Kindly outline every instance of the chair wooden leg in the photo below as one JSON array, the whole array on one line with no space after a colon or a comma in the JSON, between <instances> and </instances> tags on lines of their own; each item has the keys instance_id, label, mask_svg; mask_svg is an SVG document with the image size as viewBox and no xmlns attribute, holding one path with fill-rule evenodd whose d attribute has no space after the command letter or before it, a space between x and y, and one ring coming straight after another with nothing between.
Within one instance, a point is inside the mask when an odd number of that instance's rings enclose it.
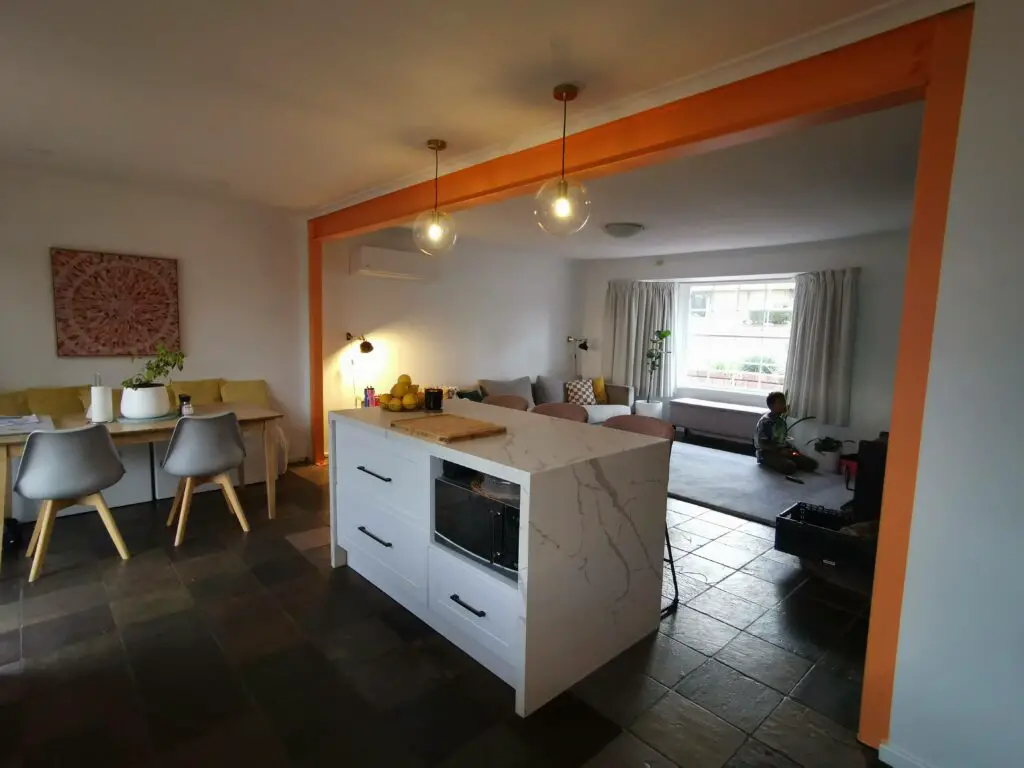
<instances>
[{"instance_id":1,"label":"chair wooden leg","mask_svg":"<svg viewBox=\"0 0 1024 768\"><path fill-rule=\"evenodd\" d=\"M26 555L31 558L35 551L42 526L42 522L46 516L48 507L54 503L48 500L42 502L31 536Z\"/></svg>"},{"instance_id":2,"label":"chair wooden leg","mask_svg":"<svg viewBox=\"0 0 1024 768\"><path fill-rule=\"evenodd\" d=\"M195 478L185 478L185 484L179 513L177 529L174 546L177 547L181 545L183 541L191 502L195 483Z\"/></svg>"},{"instance_id":3,"label":"chair wooden leg","mask_svg":"<svg viewBox=\"0 0 1024 768\"><path fill-rule=\"evenodd\" d=\"M226 473L222 473L212 479L220 486L229 507L236 517L244 532L249 532L250 528L246 517L238 499L234 488L231 483L230 476Z\"/></svg>"},{"instance_id":4,"label":"chair wooden leg","mask_svg":"<svg viewBox=\"0 0 1024 768\"><path fill-rule=\"evenodd\" d=\"M54 501L48 499L43 505L40 515L40 532L37 540L29 578L30 583L36 580L41 572L53 527L54 519L56 515L56 505Z\"/></svg>"},{"instance_id":5,"label":"chair wooden leg","mask_svg":"<svg viewBox=\"0 0 1024 768\"><path fill-rule=\"evenodd\" d=\"M173 523L179 507L180 506L185 485L185 478L179 478L173 502L165 525L169 528Z\"/></svg>"},{"instance_id":6,"label":"chair wooden leg","mask_svg":"<svg viewBox=\"0 0 1024 768\"><path fill-rule=\"evenodd\" d=\"M100 493L96 493L82 499L82 503L95 506L102 521L122 560L128 560L130 555L122 536L117 526L111 511Z\"/></svg>"}]
</instances>

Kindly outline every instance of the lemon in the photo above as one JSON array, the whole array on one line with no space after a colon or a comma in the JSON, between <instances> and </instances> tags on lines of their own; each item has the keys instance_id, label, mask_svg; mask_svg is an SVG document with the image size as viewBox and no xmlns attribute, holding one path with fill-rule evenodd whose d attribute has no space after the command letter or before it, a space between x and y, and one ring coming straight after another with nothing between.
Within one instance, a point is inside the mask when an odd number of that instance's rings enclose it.
<instances>
[{"instance_id":1,"label":"lemon","mask_svg":"<svg viewBox=\"0 0 1024 768\"><path fill-rule=\"evenodd\" d=\"M402 401L396 398L389 401L387 405L388 410L396 412L401 411L403 407Z\"/></svg>"},{"instance_id":2,"label":"lemon","mask_svg":"<svg viewBox=\"0 0 1024 768\"><path fill-rule=\"evenodd\" d=\"M401 374L397 379L397 383L401 384L410 385L412 382L411 376L407 374Z\"/></svg>"},{"instance_id":3,"label":"lemon","mask_svg":"<svg viewBox=\"0 0 1024 768\"><path fill-rule=\"evenodd\" d=\"M419 390L419 385L410 383L408 386L408 393L417 394Z\"/></svg>"},{"instance_id":4,"label":"lemon","mask_svg":"<svg viewBox=\"0 0 1024 768\"><path fill-rule=\"evenodd\" d=\"M417 398L417 402L421 405L425 402L425 392L421 391L418 391L415 393Z\"/></svg>"},{"instance_id":5,"label":"lemon","mask_svg":"<svg viewBox=\"0 0 1024 768\"><path fill-rule=\"evenodd\" d=\"M401 406L408 410L415 410L418 405L418 401L416 395L411 393L404 396L401 401Z\"/></svg>"},{"instance_id":6,"label":"lemon","mask_svg":"<svg viewBox=\"0 0 1024 768\"><path fill-rule=\"evenodd\" d=\"M391 399L391 394L384 393L378 397L378 401L380 406L385 407L387 406Z\"/></svg>"},{"instance_id":7,"label":"lemon","mask_svg":"<svg viewBox=\"0 0 1024 768\"><path fill-rule=\"evenodd\" d=\"M400 399L406 395L408 391L408 384L406 383L399 382L392 387L390 393L391 397L398 398Z\"/></svg>"}]
</instances>

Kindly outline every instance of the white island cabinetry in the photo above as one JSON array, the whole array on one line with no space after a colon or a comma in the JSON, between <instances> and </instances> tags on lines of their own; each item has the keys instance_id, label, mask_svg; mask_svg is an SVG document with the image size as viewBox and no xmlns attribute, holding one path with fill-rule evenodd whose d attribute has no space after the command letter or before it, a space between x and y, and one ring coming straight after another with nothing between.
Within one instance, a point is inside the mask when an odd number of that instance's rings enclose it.
<instances>
[{"instance_id":1,"label":"white island cabinetry","mask_svg":"<svg viewBox=\"0 0 1024 768\"><path fill-rule=\"evenodd\" d=\"M370 408L330 413L331 523L334 567L348 565L515 688L518 714L529 714L659 626L664 527L670 446L667 441L464 401L445 401L445 411L504 425L507 434L442 445L408 436L390 427L396 419L422 417ZM519 485L518 572L499 572L434 540L434 488L445 461Z\"/></svg>"}]
</instances>

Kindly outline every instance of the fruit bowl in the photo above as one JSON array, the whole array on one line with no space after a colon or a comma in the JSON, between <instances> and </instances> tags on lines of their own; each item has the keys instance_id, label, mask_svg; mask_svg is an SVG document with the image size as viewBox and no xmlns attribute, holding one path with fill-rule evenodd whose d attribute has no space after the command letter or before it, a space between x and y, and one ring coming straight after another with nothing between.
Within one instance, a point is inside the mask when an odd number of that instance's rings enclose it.
<instances>
[{"instance_id":1,"label":"fruit bowl","mask_svg":"<svg viewBox=\"0 0 1024 768\"><path fill-rule=\"evenodd\" d=\"M393 412L415 411L424 410L424 394L418 385L413 383L410 376L403 374L399 378L389 392L378 397L379 406Z\"/></svg>"}]
</instances>

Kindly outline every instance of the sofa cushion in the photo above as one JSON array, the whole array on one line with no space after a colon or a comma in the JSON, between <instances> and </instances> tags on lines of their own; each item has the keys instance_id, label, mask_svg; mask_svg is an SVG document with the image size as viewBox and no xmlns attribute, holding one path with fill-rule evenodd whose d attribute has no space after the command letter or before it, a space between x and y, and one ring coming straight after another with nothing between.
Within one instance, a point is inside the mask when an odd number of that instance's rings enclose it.
<instances>
[{"instance_id":1,"label":"sofa cushion","mask_svg":"<svg viewBox=\"0 0 1024 768\"><path fill-rule=\"evenodd\" d=\"M576 379L566 382L565 388L566 394L566 400L571 403L584 406L596 404L593 383L590 379Z\"/></svg>"},{"instance_id":2,"label":"sofa cushion","mask_svg":"<svg viewBox=\"0 0 1024 768\"><path fill-rule=\"evenodd\" d=\"M222 401L226 403L244 403L269 408L270 404L268 388L265 380L249 380L247 381L225 381L221 384L220 391Z\"/></svg>"},{"instance_id":3,"label":"sofa cushion","mask_svg":"<svg viewBox=\"0 0 1024 768\"><path fill-rule=\"evenodd\" d=\"M0 416L21 416L28 415L32 412L29 407L27 397L25 391L13 391L6 393L0 394Z\"/></svg>"},{"instance_id":4,"label":"sofa cushion","mask_svg":"<svg viewBox=\"0 0 1024 768\"><path fill-rule=\"evenodd\" d=\"M565 380L557 377L551 376L539 375L534 386L535 400L537 404L565 402Z\"/></svg>"},{"instance_id":5,"label":"sofa cushion","mask_svg":"<svg viewBox=\"0 0 1024 768\"><path fill-rule=\"evenodd\" d=\"M588 414L588 422L592 424L599 424L614 416L625 415L630 415L631 411L630 407L625 405L604 405L599 404L584 406Z\"/></svg>"},{"instance_id":6,"label":"sofa cushion","mask_svg":"<svg viewBox=\"0 0 1024 768\"><path fill-rule=\"evenodd\" d=\"M485 396L498 395L517 395L527 400L528 408L534 407L535 403L532 390L531 380L529 376L511 380L479 380L479 384Z\"/></svg>"},{"instance_id":7,"label":"sofa cushion","mask_svg":"<svg viewBox=\"0 0 1024 768\"><path fill-rule=\"evenodd\" d=\"M208 405L221 402L221 389L222 379L206 379L206 380L184 381L172 381L169 385L174 394L172 401L172 406L177 407L177 400L178 396L186 394L191 396L192 405Z\"/></svg>"},{"instance_id":8,"label":"sofa cushion","mask_svg":"<svg viewBox=\"0 0 1024 768\"><path fill-rule=\"evenodd\" d=\"M61 387L59 388L31 388L26 391L27 402L31 413L39 415L44 414L53 417L60 417L84 415L84 408L79 397L80 387Z\"/></svg>"},{"instance_id":9,"label":"sofa cushion","mask_svg":"<svg viewBox=\"0 0 1024 768\"><path fill-rule=\"evenodd\" d=\"M457 390L457 397L460 399L466 399L475 402L482 402L483 398L483 394L477 389L473 389L469 390Z\"/></svg>"},{"instance_id":10,"label":"sofa cushion","mask_svg":"<svg viewBox=\"0 0 1024 768\"><path fill-rule=\"evenodd\" d=\"M608 397L605 384L605 381L603 377L597 377L592 380L594 393L597 404L608 404Z\"/></svg>"}]
</instances>

